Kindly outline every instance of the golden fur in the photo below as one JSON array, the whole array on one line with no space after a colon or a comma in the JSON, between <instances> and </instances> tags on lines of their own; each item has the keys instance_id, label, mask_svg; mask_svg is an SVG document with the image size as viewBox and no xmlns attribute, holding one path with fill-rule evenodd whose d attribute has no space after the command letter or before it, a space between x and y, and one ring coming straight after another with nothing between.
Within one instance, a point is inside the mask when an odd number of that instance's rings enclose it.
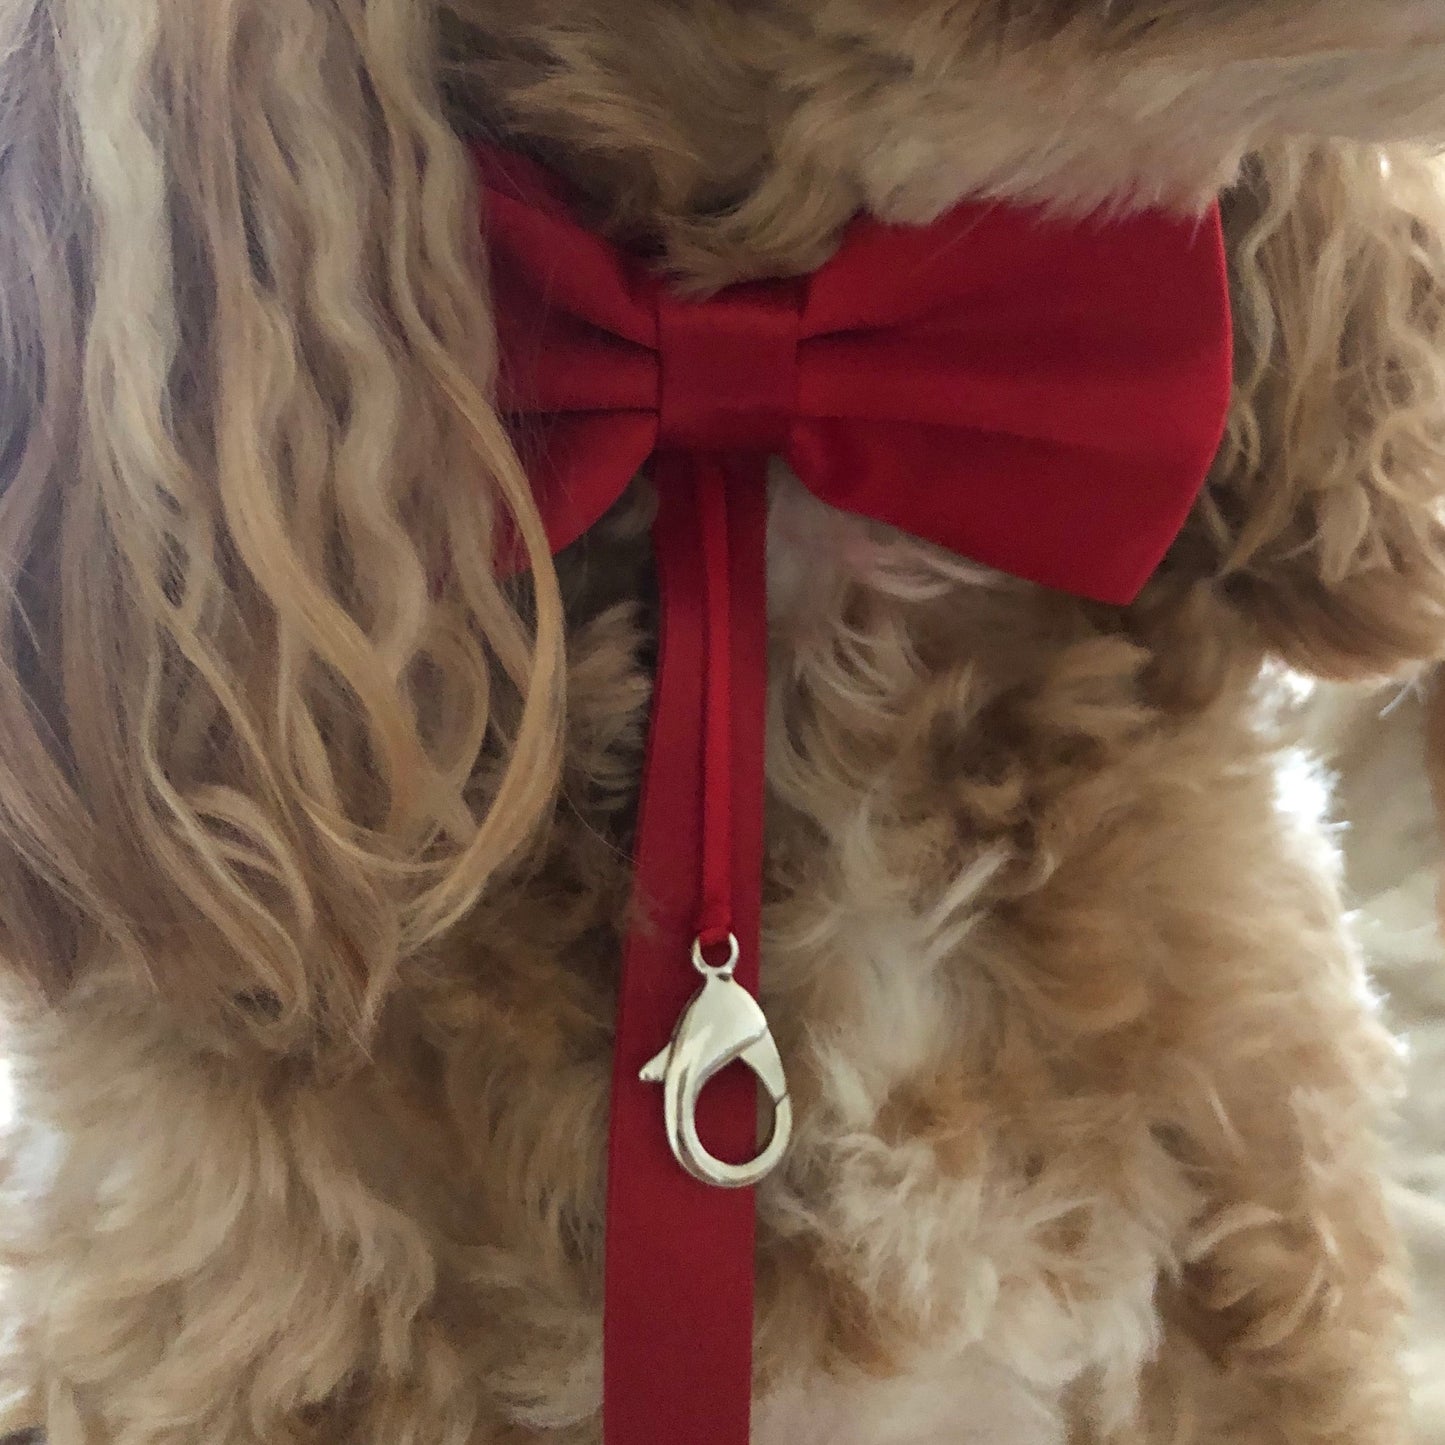
<instances>
[{"instance_id":1,"label":"golden fur","mask_svg":"<svg viewBox=\"0 0 1445 1445\"><path fill-rule=\"evenodd\" d=\"M1042 199L1060 208L1225 202L1239 334L1236 406L1210 485L1164 567L1134 608L1110 610L1043 593L820 507L777 476L765 988L798 1100L796 1146L759 1198L758 1442L1389 1445L1402 1439L1397 1248L1380 1202L1373 1126L1392 1068L1343 929L1328 847L1278 805L1270 698L1280 661L1333 677L1388 672L1445 649L1445 180L1428 147L1445 133L1445 7L1417 0L335 0L0 0L0 944L23 1109L5 1169L5 1428L42 1427L52 1445L492 1445L597 1441L603 1144L615 972L648 688L647 483L553 567L489 397L494 361L465 137L503 137L566 173L602 228L642 245L691 289L816 265L856 210L921 221L967 193ZM499 587L486 561L498 509L517 517L535 564L526 590Z\"/></svg>"}]
</instances>

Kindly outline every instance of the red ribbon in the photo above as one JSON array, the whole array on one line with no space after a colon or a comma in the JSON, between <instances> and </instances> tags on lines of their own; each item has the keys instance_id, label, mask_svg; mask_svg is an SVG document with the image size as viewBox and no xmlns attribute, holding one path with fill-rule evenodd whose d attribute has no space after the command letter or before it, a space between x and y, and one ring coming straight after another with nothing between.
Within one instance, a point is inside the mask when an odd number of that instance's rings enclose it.
<instances>
[{"instance_id":1,"label":"red ribbon","mask_svg":"<svg viewBox=\"0 0 1445 1445\"><path fill-rule=\"evenodd\" d=\"M1220 442L1231 382L1228 299L1218 214L1195 223L1154 213L1068 223L1007 206L965 205L926 229L856 221L832 260L806 280L740 285L704 302L681 301L643 265L579 226L546 173L511 155L480 153L503 372L503 396L553 547L569 545L615 502L649 458L660 505L653 536L660 592L660 651L634 861L640 923L628 937L620 990L611 1112L604 1332L604 1422L607 1445L747 1445L751 1386L753 1197L696 1182L670 1155L659 1092L637 1074L665 1042L700 982L688 962L692 943L740 942L737 981L756 993L759 951L766 651L766 460L777 453L822 501L895 526L1018 577L1106 602L1131 601L1181 527ZM709 1086L698 1113L713 1152L731 1159L755 1153L755 1091L736 1069Z\"/></svg>"}]
</instances>

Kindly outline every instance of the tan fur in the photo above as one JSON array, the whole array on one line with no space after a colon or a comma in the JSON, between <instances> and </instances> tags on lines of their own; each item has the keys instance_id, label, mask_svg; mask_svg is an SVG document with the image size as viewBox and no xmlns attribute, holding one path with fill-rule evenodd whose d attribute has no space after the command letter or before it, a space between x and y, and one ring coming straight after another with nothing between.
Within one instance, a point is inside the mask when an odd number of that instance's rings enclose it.
<instances>
[{"instance_id":1,"label":"tan fur","mask_svg":"<svg viewBox=\"0 0 1445 1445\"><path fill-rule=\"evenodd\" d=\"M1058 598L820 507L780 470L774 480L765 991L797 1099L795 1147L760 1195L757 1445L1392 1445L1403 1440L1398 1247L1381 1205L1374 1127L1394 1066L1343 927L1328 842L1279 801L1273 695L1279 660L1332 676L1387 672L1444 650L1445 178L1427 147L1445 131L1445 7L1428 0L681 0L226 0L0 0L0 618L0 941L21 1111L4 1163L0 1428L42 1428L53 1445L594 1445L599 1434L603 1142L618 950L629 907L628 849L651 681L647 481L524 593L499 588L488 565L495 508L513 512L537 554L536 517L488 400L492 352L462 136L499 135L566 173L601 228L646 246L689 288L817 264L855 210L919 221L967 193L1043 199L1065 209L1159 201L1188 210L1223 188L1238 325L1238 385L1227 443L1185 532L1137 605L1119 611Z\"/></svg>"},{"instance_id":2,"label":"tan fur","mask_svg":"<svg viewBox=\"0 0 1445 1445\"><path fill-rule=\"evenodd\" d=\"M1445 826L1445 680L1438 669L1430 679L1426 699L1424 729L1424 760L1426 777L1430 788L1434 814L1438 825ZM1442 929L1445 929L1445 875L1442 875L1436 897L1436 907Z\"/></svg>"}]
</instances>

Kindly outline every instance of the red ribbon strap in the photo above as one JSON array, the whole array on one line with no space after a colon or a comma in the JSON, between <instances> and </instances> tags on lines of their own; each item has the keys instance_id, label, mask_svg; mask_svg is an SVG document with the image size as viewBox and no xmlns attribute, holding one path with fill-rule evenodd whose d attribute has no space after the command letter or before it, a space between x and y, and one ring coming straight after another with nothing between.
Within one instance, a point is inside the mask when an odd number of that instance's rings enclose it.
<instances>
[{"instance_id":1,"label":"red ribbon strap","mask_svg":"<svg viewBox=\"0 0 1445 1445\"><path fill-rule=\"evenodd\" d=\"M832 260L806 281L740 285L704 302L680 301L639 262L576 225L545 173L514 157L481 153L503 375L503 395L553 546L569 545L605 512L650 458L660 506L653 536L660 590L660 652L634 859L639 922L628 938L620 990L611 1112L604 1334L604 1423L607 1445L748 1445L751 1376L753 1203L751 1192L714 1189L683 1172L669 1150L658 1089L638 1076L671 1034L700 983L688 960L693 943L740 945L736 980L755 995L759 953L766 682L766 458L782 454L804 485L830 505L887 523L1021 578L1111 603L1131 601L1181 527L1220 442L1231 382L1228 300L1218 213L1194 223L1154 213L1069 224L1009 206L965 205L926 229L856 221ZM751 1158L757 1147L752 1079L733 1069L709 1086L697 1111L706 1144L723 1158Z\"/></svg>"},{"instance_id":2,"label":"red ribbon strap","mask_svg":"<svg viewBox=\"0 0 1445 1445\"><path fill-rule=\"evenodd\" d=\"M757 993L761 904L757 888L730 884L761 877L763 728L766 678L766 620L762 563L766 517L763 467L671 455L658 462L659 511L654 530L662 603L659 663L635 859L650 925L637 926L628 938L618 1019L609 1151L604 1339L605 1429L608 1445L660 1445L664 1442L741 1445L748 1440L753 1314L753 1201L751 1192L711 1188L682 1171L667 1148L658 1089L639 1081L639 1070L668 1038L700 982L687 960L692 940L705 930L715 943L733 934L741 945L736 980ZM703 1095L697 1118L711 1150L727 1159L755 1153L755 1099L751 1077L736 1069L718 1078ZM719 694L719 676L732 672L737 689ZM707 737L706 757L692 742Z\"/></svg>"}]
</instances>

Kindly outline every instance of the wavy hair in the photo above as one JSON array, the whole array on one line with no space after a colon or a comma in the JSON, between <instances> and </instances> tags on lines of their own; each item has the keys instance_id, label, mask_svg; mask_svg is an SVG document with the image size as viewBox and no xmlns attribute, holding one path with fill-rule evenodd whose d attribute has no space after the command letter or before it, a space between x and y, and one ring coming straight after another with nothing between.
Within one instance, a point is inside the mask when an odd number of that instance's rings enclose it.
<instances>
[{"instance_id":1,"label":"wavy hair","mask_svg":"<svg viewBox=\"0 0 1445 1445\"><path fill-rule=\"evenodd\" d=\"M421 0L154 0L2 0L0 17L0 775L0 957L52 991L78 977L140 979L216 1041L248 1035L270 1050L301 1051L363 1039L396 970L444 932L523 849L549 812L557 772L563 684L561 607L546 544L523 476L489 400L495 354L468 159L435 94L434 16ZM500 583L492 565L495 520L513 517L533 568L526 589Z\"/></svg>"},{"instance_id":2,"label":"wavy hair","mask_svg":"<svg viewBox=\"0 0 1445 1445\"><path fill-rule=\"evenodd\" d=\"M1336 142L1284 142L1253 153L1225 205L1237 336L1235 397L1225 444L1176 560L1191 559L1268 648L1315 675L1343 677L1387 673L1445 650L1445 170L1438 152L1419 146Z\"/></svg>"}]
</instances>

